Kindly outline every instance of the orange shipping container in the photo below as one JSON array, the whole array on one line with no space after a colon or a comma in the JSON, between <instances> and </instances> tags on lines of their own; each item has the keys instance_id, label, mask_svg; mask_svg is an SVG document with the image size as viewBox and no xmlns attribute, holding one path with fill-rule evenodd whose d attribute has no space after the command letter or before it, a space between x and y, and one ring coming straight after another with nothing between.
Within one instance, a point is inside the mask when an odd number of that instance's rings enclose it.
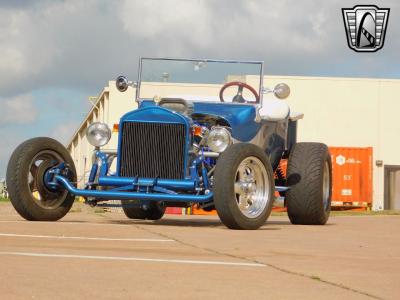
<instances>
[{"instance_id":1,"label":"orange shipping container","mask_svg":"<svg viewBox=\"0 0 400 300\"><path fill-rule=\"evenodd\" d=\"M332 205L335 206L335 202L357 202L360 204L353 204L353 206L361 206L365 203L372 204L372 147L363 148L343 147L329 147L332 159L333 184L332 199Z\"/></svg>"}]
</instances>

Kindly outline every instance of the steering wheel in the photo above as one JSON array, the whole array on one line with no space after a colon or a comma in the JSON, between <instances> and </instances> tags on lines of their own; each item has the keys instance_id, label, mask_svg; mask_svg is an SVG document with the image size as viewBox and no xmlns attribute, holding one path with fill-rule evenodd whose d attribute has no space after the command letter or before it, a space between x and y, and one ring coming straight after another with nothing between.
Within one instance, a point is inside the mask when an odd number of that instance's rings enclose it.
<instances>
[{"instance_id":1,"label":"steering wheel","mask_svg":"<svg viewBox=\"0 0 400 300\"><path fill-rule=\"evenodd\" d=\"M256 90L251 86L249 84L237 81L233 81L227 83L223 85L220 91L219 96L221 102L225 102L224 99L223 94L226 88L233 86L238 86L238 90L236 95L233 97L232 102L239 103L245 103L248 101L247 100L243 98L242 93L243 95L243 88L245 88L249 90L254 95L256 100L256 101L253 103L258 104L260 99L258 94Z\"/></svg>"}]
</instances>

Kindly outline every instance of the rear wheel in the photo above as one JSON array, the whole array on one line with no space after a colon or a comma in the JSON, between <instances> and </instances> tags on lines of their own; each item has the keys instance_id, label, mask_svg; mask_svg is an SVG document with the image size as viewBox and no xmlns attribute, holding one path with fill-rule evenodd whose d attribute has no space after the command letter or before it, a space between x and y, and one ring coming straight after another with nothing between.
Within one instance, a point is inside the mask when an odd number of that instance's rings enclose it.
<instances>
[{"instance_id":1,"label":"rear wheel","mask_svg":"<svg viewBox=\"0 0 400 300\"><path fill-rule=\"evenodd\" d=\"M322 225L326 223L329 217L331 206L332 182L332 169L331 158L327 145L320 143L297 143L292 150L288 160L287 180L290 188L286 193L286 199L288 215L292 224L318 225Z\"/></svg>"},{"instance_id":2,"label":"rear wheel","mask_svg":"<svg viewBox=\"0 0 400 300\"><path fill-rule=\"evenodd\" d=\"M44 175L48 169L60 163L64 162L68 166L69 172L65 176L72 182L76 182L76 173L73 161L69 153L64 146L54 139L43 137L28 140L18 146L11 156L7 169L7 181L9 196L12 204L17 211L23 218L33 221L55 221L61 219L70 209L74 201L75 197L65 190L61 189L56 191L50 190L45 186L44 179Z\"/></svg>"},{"instance_id":3,"label":"rear wheel","mask_svg":"<svg viewBox=\"0 0 400 300\"><path fill-rule=\"evenodd\" d=\"M258 147L252 144L243 143L231 145L223 152L218 159L214 175L214 201L217 212L221 220L228 228L235 229L257 229L263 225L270 214L273 205L274 193L273 173L271 165L264 152Z\"/></svg>"},{"instance_id":4,"label":"rear wheel","mask_svg":"<svg viewBox=\"0 0 400 300\"><path fill-rule=\"evenodd\" d=\"M125 214L128 218L133 219L139 219L158 220L162 218L165 212L165 207L163 207L158 203L154 202L150 202L149 207L145 209L146 208L136 207L122 207ZM135 202L130 201L131 205Z\"/></svg>"}]
</instances>

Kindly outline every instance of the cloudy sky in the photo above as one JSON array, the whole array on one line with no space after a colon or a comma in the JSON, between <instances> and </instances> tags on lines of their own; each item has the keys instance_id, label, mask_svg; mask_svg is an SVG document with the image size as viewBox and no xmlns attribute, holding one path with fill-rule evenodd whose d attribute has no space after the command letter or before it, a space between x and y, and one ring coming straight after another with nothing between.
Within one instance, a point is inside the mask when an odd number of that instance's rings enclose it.
<instances>
[{"instance_id":1,"label":"cloudy sky","mask_svg":"<svg viewBox=\"0 0 400 300\"><path fill-rule=\"evenodd\" d=\"M8 159L13 149L25 139L36 136L52 136L65 143L82 120L90 107L87 96L97 95L108 81L120 74L125 74L135 80L138 56L170 56L247 59L266 61L266 74L361 77L400 78L400 1L332 1L222 0L218 1L184 0L94 1L90 0L50 1L0 0L0 178L4 177ZM356 53L347 47L341 11L341 7L351 7L357 4L372 4L391 8L387 34L384 48L376 53Z\"/></svg>"}]
</instances>

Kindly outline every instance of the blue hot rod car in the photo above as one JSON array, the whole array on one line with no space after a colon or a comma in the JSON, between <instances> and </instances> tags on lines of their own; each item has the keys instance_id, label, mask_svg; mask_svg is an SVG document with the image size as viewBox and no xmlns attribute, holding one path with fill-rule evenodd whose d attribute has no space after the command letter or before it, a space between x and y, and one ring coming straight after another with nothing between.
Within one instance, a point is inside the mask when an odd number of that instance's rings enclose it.
<instances>
[{"instance_id":1,"label":"blue hot rod car","mask_svg":"<svg viewBox=\"0 0 400 300\"><path fill-rule=\"evenodd\" d=\"M86 138L94 147L93 164L86 186L82 188L76 188L77 176L73 160L65 147L53 139L41 137L28 140L20 145L11 156L7 171L7 183L12 204L21 216L28 220L40 220L53 221L62 218L70 209L76 196L83 196L89 205L107 205L106 200L121 200L121 205L127 217L135 219L160 220L168 206L186 207L196 204L207 210L216 209L221 221L228 227L234 229L256 229L263 225L270 214L274 202L286 206L290 220L293 224L325 224L329 216L332 190L331 159L327 146L320 143L296 143L297 122L303 115L291 112L285 98L289 96L290 90L286 84L279 84L272 90L263 87L263 63L255 61L235 61L200 59L168 59L140 58L138 82L131 82L121 75L115 82L119 91L124 92L131 85L135 87L138 109L129 112L120 118L118 148L116 152L102 151L102 147L110 141L111 132L107 124L95 122L88 127ZM280 166L281 159L287 159L287 171L283 171ZM116 158L116 169L111 171L111 165Z\"/></svg>"}]
</instances>

